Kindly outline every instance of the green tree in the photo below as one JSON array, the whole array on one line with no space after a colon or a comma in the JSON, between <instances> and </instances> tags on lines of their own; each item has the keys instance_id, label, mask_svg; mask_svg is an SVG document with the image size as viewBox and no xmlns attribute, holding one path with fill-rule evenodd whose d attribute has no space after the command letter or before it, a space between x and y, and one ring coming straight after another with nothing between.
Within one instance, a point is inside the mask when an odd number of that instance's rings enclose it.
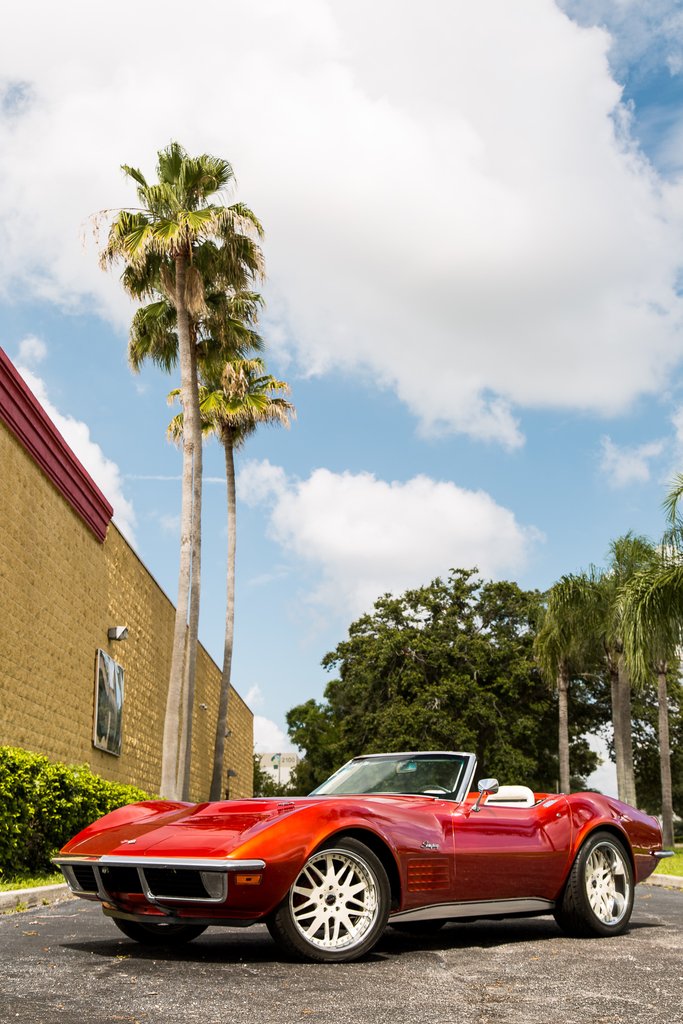
<instances>
[{"instance_id":1,"label":"green tree","mask_svg":"<svg viewBox=\"0 0 683 1024\"><path fill-rule=\"evenodd\" d=\"M633 703L634 756L639 805L651 814L662 815L663 833L667 830L667 820L663 812L663 799L661 723L661 696L651 685L635 691ZM674 672L668 677L667 712L667 722L670 738L670 756L668 762L671 778L671 803L674 814L683 819L683 685ZM673 833L664 837L665 845L671 845L673 837Z\"/></svg>"},{"instance_id":2,"label":"green tree","mask_svg":"<svg viewBox=\"0 0 683 1024\"><path fill-rule=\"evenodd\" d=\"M558 736L559 782L560 791L567 793L571 790L569 708L571 683L573 679L580 679L590 672L594 675L598 668L599 655L590 622L584 618L585 607L582 603L568 604L563 599L562 584L556 584L547 594L545 611L534 639L534 653L542 675L548 684L555 687L558 697Z\"/></svg>"},{"instance_id":3,"label":"green tree","mask_svg":"<svg viewBox=\"0 0 683 1024\"><path fill-rule=\"evenodd\" d=\"M203 379L199 389L200 410L203 432L214 434L223 446L226 466L228 546L226 618L223 664L210 799L216 800L221 797L234 635L236 549L236 512L235 453L261 424L279 424L287 427L295 412L293 405L281 395L289 393L288 385L265 372L265 366L261 358L228 360L219 375L219 362L204 360ZM184 421L182 413L171 422L169 432L172 437L182 437ZM171 393L171 397L178 397L178 391Z\"/></svg>"},{"instance_id":4,"label":"green tree","mask_svg":"<svg viewBox=\"0 0 683 1024\"><path fill-rule=\"evenodd\" d=\"M175 142L158 153L157 182L149 184L139 169L124 165L124 173L136 183L140 208L119 211L111 224L100 262L106 267L119 262L124 264L122 280L125 289L134 297L168 301L175 312L183 407L186 419L183 446L180 566L175 625L163 740L161 794L171 799L181 795L183 769L179 756L180 733L190 727L188 714L182 722L181 707L184 676L188 687L193 685L196 658L201 560L201 430L197 382L197 352L191 317L205 308L204 278L194 261L200 247L211 240L221 251L223 269L232 268L232 288L242 290L262 269L261 253L253 238L262 231L253 213L242 204L227 205L216 200L235 179L229 162L206 154L193 159Z\"/></svg>"},{"instance_id":5,"label":"green tree","mask_svg":"<svg viewBox=\"0 0 683 1024\"><path fill-rule=\"evenodd\" d=\"M254 797L281 797L293 795L293 790L290 784L286 783L280 784L275 781L269 773L262 768L259 755L255 752L253 758L253 793Z\"/></svg>"},{"instance_id":6,"label":"green tree","mask_svg":"<svg viewBox=\"0 0 683 1024\"><path fill-rule=\"evenodd\" d=\"M680 646L683 641L683 557L680 541L682 534L678 505L683 487L683 478L679 478L665 502L669 520L669 529L662 544L653 554L653 558L627 581L623 591L626 653L635 679L645 687L654 675L657 682L660 783L663 838L665 845L673 845L673 785L671 763L669 677L676 685L680 668Z\"/></svg>"},{"instance_id":7,"label":"green tree","mask_svg":"<svg viewBox=\"0 0 683 1024\"><path fill-rule=\"evenodd\" d=\"M291 710L287 717L290 736L307 753L295 779L311 788L347 759L360 753L418 749L462 749L476 752L481 772L499 777L503 782L523 781L540 790L556 788L557 758L554 698L540 677L533 655L533 643L541 608L541 594L522 590L511 582L482 583L471 570L455 570L446 582L440 579L397 597L387 595L376 601L373 613L364 615L349 627L349 637L323 659L323 666L339 673L326 687L324 703L310 701ZM574 742L577 772L588 773L597 763L577 730L585 731L591 711L587 708L577 711Z\"/></svg>"},{"instance_id":8,"label":"green tree","mask_svg":"<svg viewBox=\"0 0 683 1024\"><path fill-rule=\"evenodd\" d=\"M610 684L615 757L619 798L632 805L636 805L636 795L633 757L631 715L631 680L629 663L624 646L624 596L628 582L638 571L651 564L654 556L653 546L646 538L629 533L611 543L609 564L605 570L592 569L588 572L566 575L554 587L557 602L567 616L574 616L592 630L594 640L602 646L604 665Z\"/></svg>"}]
</instances>

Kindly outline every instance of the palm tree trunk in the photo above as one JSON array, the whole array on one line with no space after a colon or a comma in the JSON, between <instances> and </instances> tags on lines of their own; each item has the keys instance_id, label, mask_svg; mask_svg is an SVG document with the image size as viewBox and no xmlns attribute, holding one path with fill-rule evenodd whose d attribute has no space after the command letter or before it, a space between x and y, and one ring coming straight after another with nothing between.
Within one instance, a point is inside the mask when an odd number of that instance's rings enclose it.
<instances>
[{"instance_id":1,"label":"palm tree trunk","mask_svg":"<svg viewBox=\"0 0 683 1024\"><path fill-rule=\"evenodd\" d=\"M621 707L621 693L619 685L619 676L617 666L609 659L608 664L610 683L612 714L617 782L617 790L619 798L623 800L625 791L624 776L624 752Z\"/></svg>"},{"instance_id":2,"label":"palm tree trunk","mask_svg":"<svg viewBox=\"0 0 683 1024\"><path fill-rule=\"evenodd\" d=\"M183 801L190 798L190 778L192 751L193 715L196 682L196 667L200 602L201 564L201 517L203 454L199 401L197 392L197 414L193 460L192 535L192 548L188 641L184 711L184 746L183 757L179 760L180 786ZM197 382L196 338L191 336L191 354L193 379Z\"/></svg>"},{"instance_id":3,"label":"palm tree trunk","mask_svg":"<svg viewBox=\"0 0 683 1024\"><path fill-rule=\"evenodd\" d=\"M163 736L160 794L163 798L175 800L180 797L178 753L181 724L181 701L183 685L184 656L191 584L193 552L193 521L201 513L194 501L194 489L193 472L196 468L195 451L199 435L199 455L201 468L201 444L199 408L196 375L193 375L193 364L189 318L185 302L185 286L188 255L181 253L176 260L176 306L179 348L179 357L184 421L183 442L180 564L170 673ZM191 639L188 635L188 659L193 657ZM194 566L197 576L199 567Z\"/></svg>"},{"instance_id":4,"label":"palm tree trunk","mask_svg":"<svg viewBox=\"0 0 683 1024\"><path fill-rule=\"evenodd\" d=\"M621 725L623 748L623 797L620 793L620 798L635 808L637 799L636 795L633 756L632 734L631 693L631 680L624 654L620 653L618 660L618 682L620 694L619 710L621 717Z\"/></svg>"},{"instance_id":5,"label":"palm tree trunk","mask_svg":"<svg viewBox=\"0 0 683 1024\"><path fill-rule=\"evenodd\" d=\"M227 491L227 515L228 537L226 623L225 629L224 654L215 742L213 773L210 794L210 800L219 800L223 795L224 758L231 679L231 668L234 634L236 538L236 503L234 451L231 439L224 435L223 440L225 452Z\"/></svg>"},{"instance_id":6,"label":"palm tree trunk","mask_svg":"<svg viewBox=\"0 0 683 1024\"><path fill-rule=\"evenodd\" d=\"M559 761L559 788L561 793L570 793L569 733L568 728L568 708L569 674L566 662L562 661L559 667L557 678L559 731L558 741Z\"/></svg>"},{"instance_id":7,"label":"palm tree trunk","mask_svg":"<svg viewBox=\"0 0 683 1024\"><path fill-rule=\"evenodd\" d=\"M664 661L657 664L658 692L658 710L659 714L658 727L660 754L660 762L662 801L662 823L663 843L664 847L673 847L674 842L673 819L673 804L670 753L669 716L667 678L668 663Z\"/></svg>"}]
</instances>

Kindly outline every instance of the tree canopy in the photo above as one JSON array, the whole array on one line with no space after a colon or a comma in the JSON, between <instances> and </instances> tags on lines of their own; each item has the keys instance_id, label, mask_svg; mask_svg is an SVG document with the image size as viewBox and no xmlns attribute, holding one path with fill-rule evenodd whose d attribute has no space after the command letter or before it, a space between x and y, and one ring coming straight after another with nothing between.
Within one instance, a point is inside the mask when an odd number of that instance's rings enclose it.
<instances>
[{"instance_id":1,"label":"tree canopy","mask_svg":"<svg viewBox=\"0 0 683 1024\"><path fill-rule=\"evenodd\" d=\"M542 596L538 591L524 591L512 582L482 582L473 570L453 570L447 580L437 579L427 586L377 600L373 612L362 616L350 626L348 638L323 658L323 666L338 673L326 686L324 702L309 701L290 710L287 719L290 736L307 753L296 774L295 785L300 792L310 790L350 757L371 752L422 749L470 750L477 754L480 774L498 777L501 783L523 782L539 790L554 791L558 780L556 699L542 679L533 657L533 641L541 614ZM571 723L572 760L576 774L583 777L595 767L596 759L581 736L595 725L595 708L579 686L573 690Z\"/></svg>"}]
</instances>

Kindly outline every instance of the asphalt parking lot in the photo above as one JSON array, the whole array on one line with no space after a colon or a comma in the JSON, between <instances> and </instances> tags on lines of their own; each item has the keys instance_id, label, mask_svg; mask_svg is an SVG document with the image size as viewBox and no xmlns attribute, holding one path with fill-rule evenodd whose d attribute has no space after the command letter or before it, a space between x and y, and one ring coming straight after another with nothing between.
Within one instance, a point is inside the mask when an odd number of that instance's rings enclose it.
<instances>
[{"instance_id":1,"label":"asphalt parking lot","mask_svg":"<svg viewBox=\"0 0 683 1024\"><path fill-rule=\"evenodd\" d=\"M0 917L2 977L0 984L0 1024L224 1024L292 1024L296 1022L347 1024L534 1024L588 1022L592 1024L672 1024L683 1020L683 892L640 886L630 932L614 939L578 940L563 937L551 918L449 925L431 939L417 941L389 928L373 953L360 962L343 965L313 965L282 959L263 925L245 929L211 929L180 951L148 951L124 938L93 904L68 898L52 906Z\"/></svg>"}]
</instances>

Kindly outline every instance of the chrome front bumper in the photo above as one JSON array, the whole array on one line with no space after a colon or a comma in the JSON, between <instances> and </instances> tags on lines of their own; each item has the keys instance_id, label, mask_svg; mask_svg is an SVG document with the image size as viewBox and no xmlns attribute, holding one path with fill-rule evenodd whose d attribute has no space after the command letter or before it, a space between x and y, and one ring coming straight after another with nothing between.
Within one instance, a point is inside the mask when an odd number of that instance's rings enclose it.
<instances>
[{"instance_id":1,"label":"chrome front bumper","mask_svg":"<svg viewBox=\"0 0 683 1024\"><path fill-rule=\"evenodd\" d=\"M52 862L61 869L71 891L81 898L110 903L115 902L113 893L135 893L143 895L149 903L161 909L176 904L216 905L225 903L228 895L228 877L229 873L258 874L266 868L263 860L233 860L206 858L168 858L107 855L96 857L66 855L53 858Z\"/></svg>"}]
</instances>

